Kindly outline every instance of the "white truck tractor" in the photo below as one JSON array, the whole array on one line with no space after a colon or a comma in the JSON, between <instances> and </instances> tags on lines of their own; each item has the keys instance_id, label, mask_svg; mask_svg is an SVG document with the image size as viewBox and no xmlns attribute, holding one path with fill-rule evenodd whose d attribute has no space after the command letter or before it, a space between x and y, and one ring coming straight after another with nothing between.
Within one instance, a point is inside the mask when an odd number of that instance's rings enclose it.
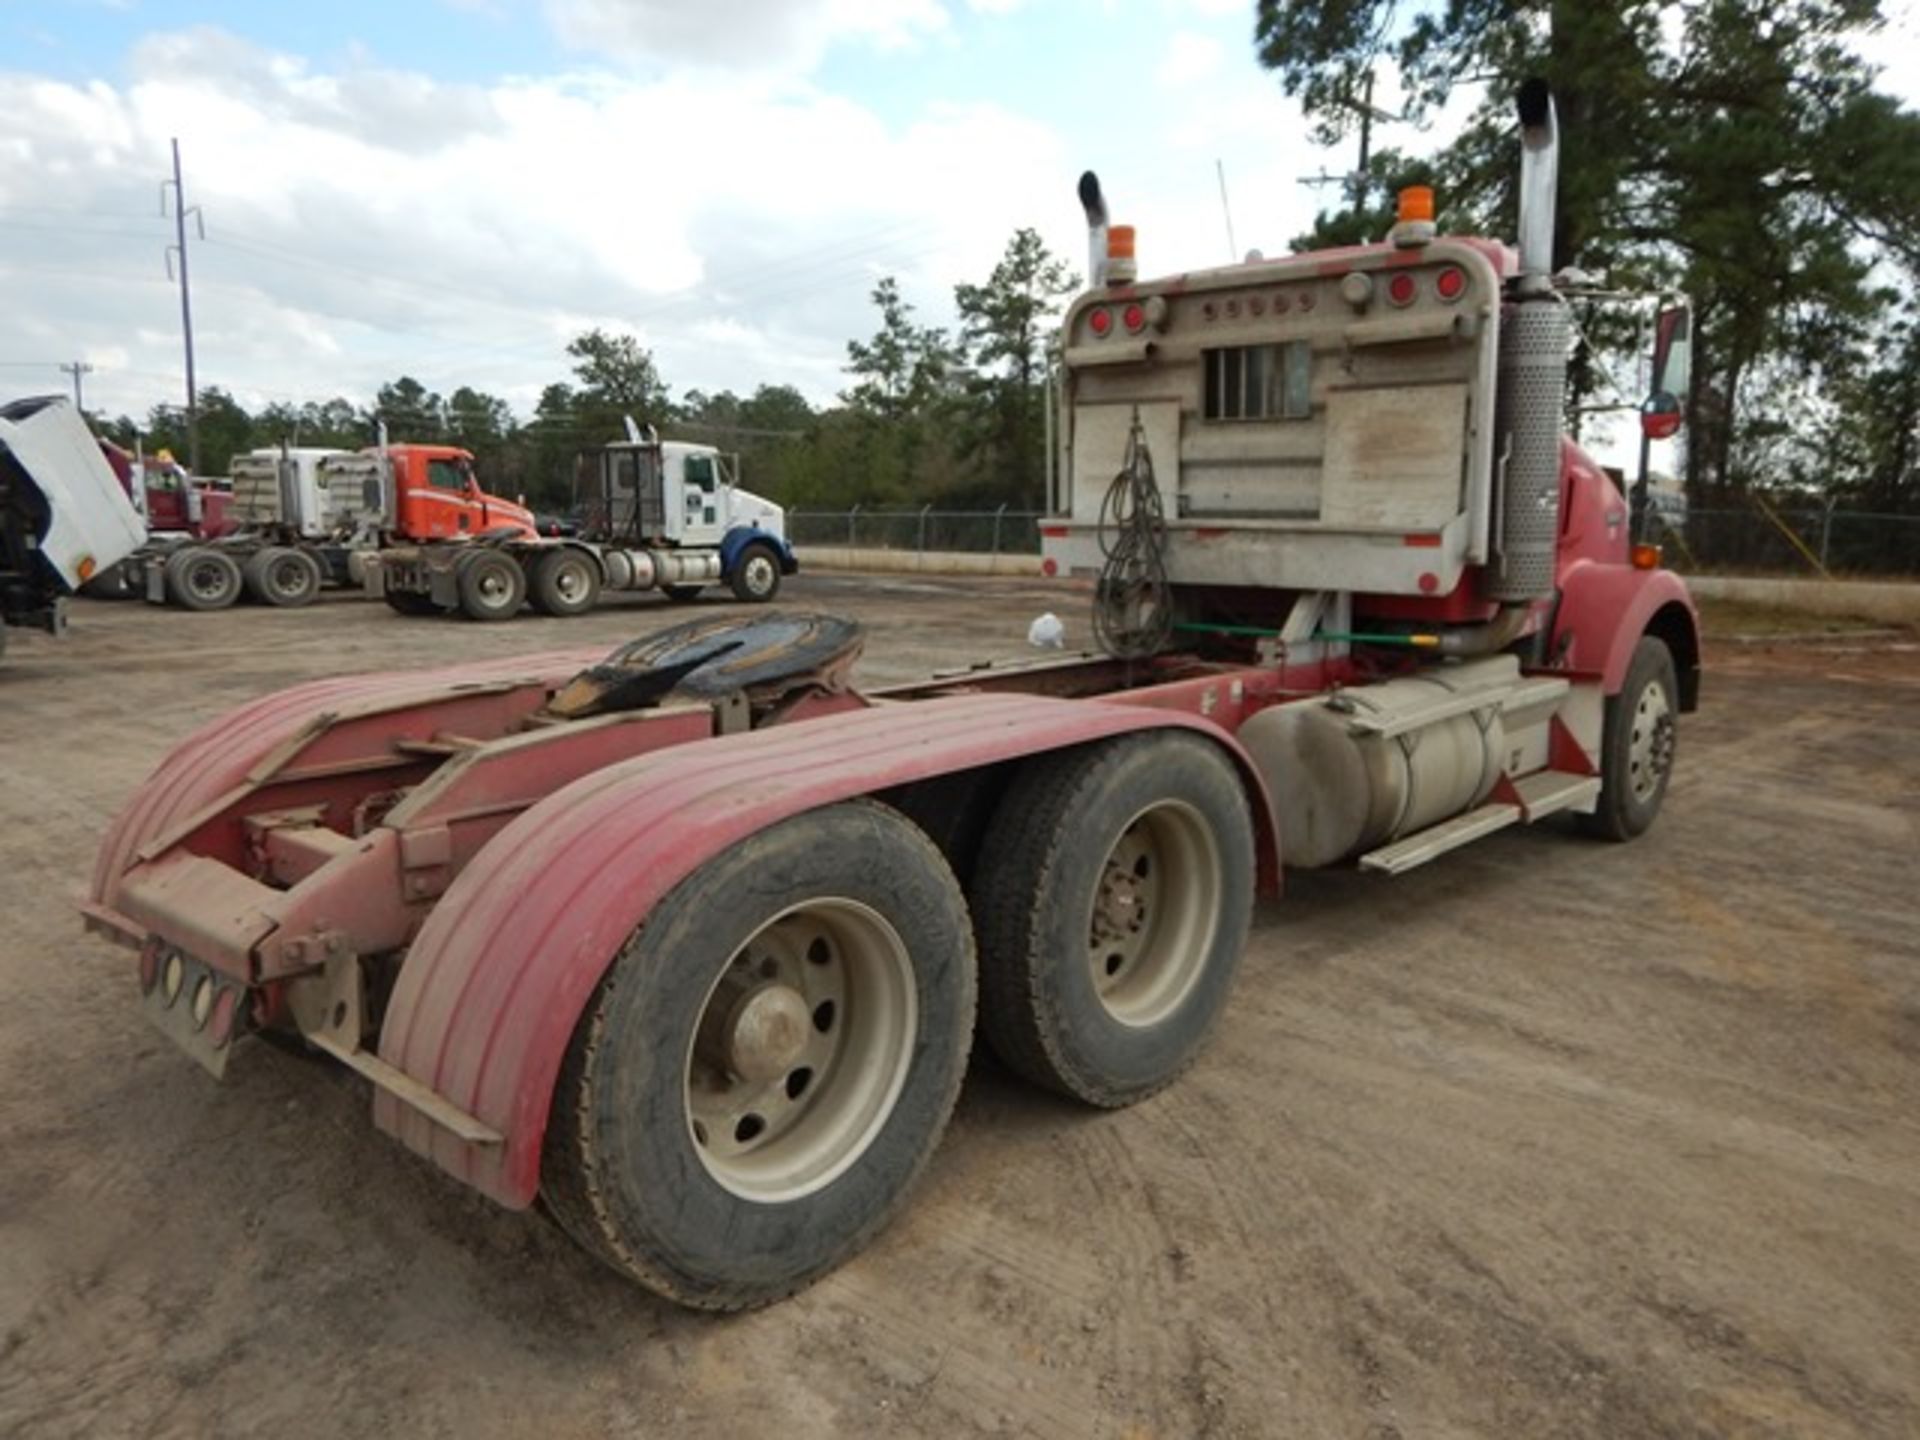
<instances>
[{"instance_id":1,"label":"white truck tractor","mask_svg":"<svg viewBox=\"0 0 1920 1440\"><path fill-rule=\"evenodd\" d=\"M34 397L0 404L0 622L0 650L4 650L7 626L26 626L60 634L65 627L67 600L92 578L122 561L145 541L145 527L82 417L64 397Z\"/></svg>"}]
</instances>

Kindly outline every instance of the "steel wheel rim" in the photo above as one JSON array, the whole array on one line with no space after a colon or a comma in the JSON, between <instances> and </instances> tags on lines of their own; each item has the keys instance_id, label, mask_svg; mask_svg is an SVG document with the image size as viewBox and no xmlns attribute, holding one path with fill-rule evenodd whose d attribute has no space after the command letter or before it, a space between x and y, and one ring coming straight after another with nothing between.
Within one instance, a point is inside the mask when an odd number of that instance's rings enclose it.
<instances>
[{"instance_id":1,"label":"steel wheel rim","mask_svg":"<svg viewBox=\"0 0 1920 1440\"><path fill-rule=\"evenodd\" d=\"M1205 970L1218 924L1224 882L1218 844L1200 812L1184 801L1168 800L1142 809L1121 830L1096 879L1088 931L1088 964L1095 995L1109 1015L1124 1026L1143 1027L1161 1022L1183 1003Z\"/></svg>"},{"instance_id":2,"label":"steel wheel rim","mask_svg":"<svg viewBox=\"0 0 1920 1440\"><path fill-rule=\"evenodd\" d=\"M504 603L511 591L511 584L505 573L497 567L490 566L484 568L475 583L477 591L482 599L490 605L496 605Z\"/></svg>"},{"instance_id":3,"label":"steel wheel rim","mask_svg":"<svg viewBox=\"0 0 1920 1440\"><path fill-rule=\"evenodd\" d=\"M1628 761L1629 789L1636 802L1645 802L1659 789L1671 767L1674 738L1674 726L1671 705L1664 686L1653 681L1643 688L1635 707L1631 726Z\"/></svg>"},{"instance_id":4,"label":"steel wheel rim","mask_svg":"<svg viewBox=\"0 0 1920 1440\"><path fill-rule=\"evenodd\" d=\"M281 557L274 561L270 574L270 582L273 589L282 594L297 594L306 590L307 572L298 560L288 557Z\"/></svg>"},{"instance_id":5,"label":"steel wheel rim","mask_svg":"<svg viewBox=\"0 0 1920 1440\"><path fill-rule=\"evenodd\" d=\"M824 1189L861 1159L892 1113L906 1082L918 1027L917 999L907 946L893 926L874 909L850 898L822 897L790 907L759 928L737 951L706 993L683 1068L683 1114L691 1143L708 1175L736 1197L763 1203L790 1201Z\"/></svg>"},{"instance_id":6,"label":"steel wheel rim","mask_svg":"<svg viewBox=\"0 0 1920 1440\"><path fill-rule=\"evenodd\" d=\"M223 594L227 588L227 577L223 568L216 561L208 559L195 562L188 570L188 586L195 597L201 599L214 599Z\"/></svg>"},{"instance_id":7,"label":"steel wheel rim","mask_svg":"<svg viewBox=\"0 0 1920 1440\"><path fill-rule=\"evenodd\" d=\"M554 579L554 589L560 599L569 604L577 603L584 598L588 587L583 563L575 561L565 561L557 567Z\"/></svg>"},{"instance_id":8,"label":"steel wheel rim","mask_svg":"<svg viewBox=\"0 0 1920 1440\"><path fill-rule=\"evenodd\" d=\"M770 590L774 579L774 571L772 562L762 555L755 555L748 560L746 568L746 578L749 590L755 594L764 594Z\"/></svg>"}]
</instances>

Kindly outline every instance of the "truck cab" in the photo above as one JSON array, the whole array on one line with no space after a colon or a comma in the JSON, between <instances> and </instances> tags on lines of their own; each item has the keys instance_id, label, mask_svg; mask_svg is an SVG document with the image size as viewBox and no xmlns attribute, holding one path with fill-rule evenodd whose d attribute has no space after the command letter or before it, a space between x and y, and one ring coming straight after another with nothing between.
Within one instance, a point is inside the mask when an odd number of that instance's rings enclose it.
<instances>
[{"instance_id":1,"label":"truck cab","mask_svg":"<svg viewBox=\"0 0 1920 1440\"><path fill-rule=\"evenodd\" d=\"M784 542L784 508L738 485L738 457L704 444L641 438L581 452L576 464L577 498L587 518L589 535L601 538L687 547L721 546L730 532L744 528Z\"/></svg>"},{"instance_id":2,"label":"truck cab","mask_svg":"<svg viewBox=\"0 0 1920 1440\"><path fill-rule=\"evenodd\" d=\"M466 538L503 530L533 536L537 529L530 509L481 489L471 453L458 447L422 444L398 444L387 447L384 453L389 474L388 507L391 531L414 542ZM361 453L377 456L383 452L370 450Z\"/></svg>"}]
</instances>

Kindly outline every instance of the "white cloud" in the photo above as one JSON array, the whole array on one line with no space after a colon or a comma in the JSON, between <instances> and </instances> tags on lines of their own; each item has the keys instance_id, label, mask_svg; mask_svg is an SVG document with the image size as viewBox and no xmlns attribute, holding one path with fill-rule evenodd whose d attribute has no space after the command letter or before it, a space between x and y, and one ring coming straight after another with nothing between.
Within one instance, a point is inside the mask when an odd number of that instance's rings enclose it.
<instances>
[{"instance_id":1,"label":"white cloud","mask_svg":"<svg viewBox=\"0 0 1920 1440\"><path fill-rule=\"evenodd\" d=\"M1177 88L1190 86L1216 75L1221 69L1226 58L1224 45L1217 38L1189 31L1178 31L1168 41L1164 56L1155 70L1155 81L1164 88Z\"/></svg>"},{"instance_id":2,"label":"white cloud","mask_svg":"<svg viewBox=\"0 0 1920 1440\"><path fill-rule=\"evenodd\" d=\"M929 105L900 125L789 76L683 70L658 79L600 73L470 86L369 66L325 70L205 29L150 38L135 50L128 83L73 85L1 71L0 282L8 296L9 335L0 359L49 361L44 381L15 367L0 371L0 386L58 388L51 362L98 354L89 401L134 413L180 394L177 298L160 265L172 228L154 209L172 135L181 137L189 200L204 207L208 242L191 241L199 380L231 388L246 401L368 394L403 370L444 391L464 382L495 390L526 413L544 383L566 376L565 338L592 324L636 330L679 391L793 383L818 402L840 389L846 339L872 330L868 293L879 274L893 273L931 321L944 321L952 283L985 275L1015 225L1063 221L1067 253L1078 256L1062 142L1051 130L993 104Z\"/></svg>"},{"instance_id":3,"label":"white cloud","mask_svg":"<svg viewBox=\"0 0 1920 1440\"><path fill-rule=\"evenodd\" d=\"M720 68L777 68L805 74L837 42L859 39L884 50L901 48L944 30L950 17L938 0L723 0L693 5L684 0L546 0L546 14L563 44L600 56L643 65L689 63Z\"/></svg>"}]
</instances>

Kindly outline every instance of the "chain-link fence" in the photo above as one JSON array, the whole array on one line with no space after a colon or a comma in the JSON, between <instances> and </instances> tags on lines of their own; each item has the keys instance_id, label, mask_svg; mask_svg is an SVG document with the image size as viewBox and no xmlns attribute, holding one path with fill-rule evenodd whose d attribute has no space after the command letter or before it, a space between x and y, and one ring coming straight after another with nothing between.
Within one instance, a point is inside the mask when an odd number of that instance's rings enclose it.
<instances>
[{"instance_id":1,"label":"chain-link fence","mask_svg":"<svg viewBox=\"0 0 1920 1440\"><path fill-rule=\"evenodd\" d=\"M1668 563L1681 570L1774 575L1813 575L1898 577L1920 575L1920 517L1825 508L1782 510L1759 503L1748 509L1697 509L1674 520L1656 520L1649 533L1664 546Z\"/></svg>"},{"instance_id":2,"label":"chain-link fence","mask_svg":"<svg viewBox=\"0 0 1920 1440\"><path fill-rule=\"evenodd\" d=\"M788 539L796 546L844 546L852 548L994 554L1039 554L1039 513L1002 507L985 511L940 510L933 507L857 507L844 511L788 510Z\"/></svg>"},{"instance_id":3,"label":"chain-link fence","mask_svg":"<svg viewBox=\"0 0 1920 1440\"><path fill-rule=\"evenodd\" d=\"M1660 513L1650 518L1650 535L1665 546L1667 562L1678 570L1775 575L1920 576L1920 517L1826 509L1781 511L1756 505L1750 509L1695 510L1683 517ZM788 512L789 537L794 544L903 551L1038 555L1040 512L1002 508L978 511L946 510L931 507L858 507L837 511L795 509Z\"/></svg>"}]
</instances>

